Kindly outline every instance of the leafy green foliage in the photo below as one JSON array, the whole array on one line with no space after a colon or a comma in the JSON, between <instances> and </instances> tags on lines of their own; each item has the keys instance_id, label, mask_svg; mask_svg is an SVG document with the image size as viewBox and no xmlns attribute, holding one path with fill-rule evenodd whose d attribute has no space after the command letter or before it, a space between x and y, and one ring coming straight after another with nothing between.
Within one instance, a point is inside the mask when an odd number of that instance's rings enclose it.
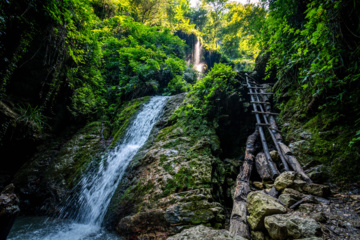
<instances>
[{"instance_id":1,"label":"leafy green foliage","mask_svg":"<svg viewBox=\"0 0 360 240\"><path fill-rule=\"evenodd\" d=\"M46 124L46 118L42 113L38 106L33 107L29 104L25 107L19 106L18 109L20 115L17 119L17 121L21 121L30 126L31 129L38 132L42 132L43 128Z\"/></svg>"},{"instance_id":2,"label":"leafy green foliage","mask_svg":"<svg viewBox=\"0 0 360 240\"><path fill-rule=\"evenodd\" d=\"M236 92L236 83L235 78L236 72L232 70L230 66L220 63L214 65L214 66L205 77L197 81L193 88L189 93L189 97L191 98L191 104L189 103L178 109L174 115L178 117L186 116L189 119L202 122L203 118L213 121L212 120L216 122L220 112L222 108L222 101L229 95Z\"/></svg>"},{"instance_id":3,"label":"leafy green foliage","mask_svg":"<svg viewBox=\"0 0 360 240\"><path fill-rule=\"evenodd\" d=\"M184 60L185 50L185 45L182 40L172 35L167 29L160 27L149 27L140 23L135 22L129 17L118 16L105 20L96 31L104 43L103 47L104 65L103 76L104 74L108 87L108 99L112 101L116 99L132 98L147 95L145 94L164 93L173 94L188 90L189 86L183 79L183 74L187 71L186 64Z\"/></svg>"},{"instance_id":4,"label":"leafy green foliage","mask_svg":"<svg viewBox=\"0 0 360 240\"><path fill-rule=\"evenodd\" d=\"M281 108L285 111L284 107L293 112L291 119L298 121L306 121L312 119L318 119L318 121L313 121L306 127L315 131L333 131L337 126L341 126L342 135L339 139L339 148L334 149L328 141L325 148L332 149L330 160L324 160L331 168L337 179L358 178L357 174L358 168L350 169L359 158L355 157L359 150L357 143L360 117L358 104L359 100L358 90L360 86L358 66L360 62L359 53L360 45L358 39L360 32L359 26L360 18L356 12L360 6L353 1L344 1L340 0L332 1L323 0L319 1L276 0L278 1L262 1L268 3L269 13L265 21L258 43L271 54L267 67L269 77L272 69L276 68L279 81L277 99L281 104ZM282 90L287 90L291 97L287 103L280 98L283 94Z\"/></svg>"}]
</instances>

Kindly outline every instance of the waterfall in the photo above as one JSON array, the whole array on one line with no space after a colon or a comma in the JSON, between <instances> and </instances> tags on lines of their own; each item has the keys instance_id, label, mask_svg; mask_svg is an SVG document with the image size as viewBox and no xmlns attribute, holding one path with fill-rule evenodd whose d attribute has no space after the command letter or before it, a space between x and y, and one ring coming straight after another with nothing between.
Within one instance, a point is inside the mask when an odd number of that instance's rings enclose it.
<instances>
[{"instance_id":1,"label":"waterfall","mask_svg":"<svg viewBox=\"0 0 360 240\"><path fill-rule=\"evenodd\" d=\"M77 240L84 239L115 239L114 236L108 237L103 237L101 227L105 215L111 199L128 165L137 152L147 140L154 125L159 120L160 114L169 97L161 97L157 96L151 98L149 102L144 105L142 109L131 123L127 130L123 139L119 145L113 149L110 153L103 157L97 170L88 174L84 174L80 182L80 194L77 200L78 210L75 215L75 219L70 222L65 224L47 223L41 228L34 231L29 235L16 234L10 234L9 239L40 239L38 240L67 239Z\"/></svg>"},{"instance_id":2,"label":"waterfall","mask_svg":"<svg viewBox=\"0 0 360 240\"><path fill-rule=\"evenodd\" d=\"M201 63L202 49L202 47L200 39L198 37L196 44L195 43L194 56L194 69L198 71L201 74L203 71L204 63Z\"/></svg>"}]
</instances>

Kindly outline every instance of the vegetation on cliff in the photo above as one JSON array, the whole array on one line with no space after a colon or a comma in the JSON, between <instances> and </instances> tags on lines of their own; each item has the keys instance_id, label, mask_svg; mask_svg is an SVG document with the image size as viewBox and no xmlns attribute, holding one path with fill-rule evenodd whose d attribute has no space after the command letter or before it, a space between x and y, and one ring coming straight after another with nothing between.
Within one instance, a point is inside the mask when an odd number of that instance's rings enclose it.
<instances>
[{"instance_id":1,"label":"vegetation on cliff","mask_svg":"<svg viewBox=\"0 0 360 240\"><path fill-rule=\"evenodd\" d=\"M149 226L149 231L158 230L164 235L176 233L184 227L205 224L218 228L225 226L226 210L232 203L232 188L239 164L237 160L243 152L246 138L253 129L252 118L248 111L249 101L243 87L244 70L251 71L257 58L256 72L250 74L252 80L269 81L274 93L273 102L280 112L279 125L291 149L303 165L320 167L320 181L355 182L360 181L360 117L359 113L360 65L360 6L356 0L262 0L255 4L242 4L236 1L216 0L202 0L198 6L192 8L189 0L23 0L0 2L0 149L4 156L13 153L14 162L7 160L0 172L9 181L15 175L14 182L24 187L20 193L29 203L28 209L47 199L52 199L44 209L55 212L55 202L65 197L92 160L97 161L97 155L116 145L138 110L153 95L178 95L154 131L152 136L131 164L114 197L108 218L115 216L118 229L129 235L139 235L143 228L136 225L142 219L157 219L158 223ZM188 40L198 39L207 53L201 60L209 64L202 79L191 64L192 47ZM23 145L23 151L15 151Z\"/></svg>"}]
</instances>

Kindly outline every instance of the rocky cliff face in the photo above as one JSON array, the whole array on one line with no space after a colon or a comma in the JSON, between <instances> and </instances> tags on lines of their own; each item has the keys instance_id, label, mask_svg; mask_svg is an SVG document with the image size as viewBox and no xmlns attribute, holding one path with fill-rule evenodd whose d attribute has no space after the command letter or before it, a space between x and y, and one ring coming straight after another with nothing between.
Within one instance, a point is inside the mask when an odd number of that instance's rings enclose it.
<instances>
[{"instance_id":1,"label":"rocky cliff face","mask_svg":"<svg viewBox=\"0 0 360 240\"><path fill-rule=\"evenodd\" d=\"M124 133L130 121L135 115L137 111L149 98L147 97L134 100L123 104L118 113L113 120L103 119L89 123L74 133L66 135L62 137L53 137L49 136L45 141L33 150L37 153L21 167L15 175L12 181L16 185L16 190L19 195L22 214L63 214L61 208L67 205L66 200L76 192L74 188L85 170L98 162L101 156L111 145L115 145ZM21 151L21 145L18 150Z\"/></svg>"},{"instance_id":2,"label":"rocky cliff face","mask_svg":"<svg viewBox=\"0 0 360 240\"><path fill-rule=\"evenodd\" d=\"M191 226L202 224L216 228L224 227L228 217L228 208L232 205L225 201L231 198L231 189L234 185L234 180L238 171L239 161L228 159L222 151L221 140L227 137L227 141L231 141L231 119L229 115L223 117L218 126L204 120L197 125L190 121L186 121L186 116L174 119L172 113L180 103L189 104L190 100L182 95L173 97L169 102L163 118L157 125L146 145L137 155L130 165L117 190L107 214L107 220L109 225L117 224L116 229L121 235L132 238L140 237L144 239L163 239ZM233 110L233 115L240 114L244 115L242 120L244 125L246 119L241 99L229 97L227 101L228 109L224 108L224 112ZM239 109L231 109L232 102L240 103ZM234 149L230 142L226 148ZM237 131L241 128L232 131Z\"/></svg>"}]
</instances>

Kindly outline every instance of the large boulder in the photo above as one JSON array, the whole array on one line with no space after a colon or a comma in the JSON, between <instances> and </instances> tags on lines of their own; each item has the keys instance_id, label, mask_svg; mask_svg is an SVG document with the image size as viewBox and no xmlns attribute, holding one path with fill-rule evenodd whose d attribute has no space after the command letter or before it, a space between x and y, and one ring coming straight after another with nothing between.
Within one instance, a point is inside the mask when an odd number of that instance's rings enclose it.
<instances>
[{"instance_id":1,"label":"large boulder","mask_svg":"<svg viewBox=\"0 0 360 240\"><path fill-rule=\"evenodd\" d=\"M290 186L294 183L296 173L291 171L287 171L282 173L276 178L276 179L274 183L276 190L280 191Z\"/></svg>"},{"instance_id":2,"label":"large boulder","mask_svg":"<svg viewBox=\"0 0 360 240\"><path fill-rule=\"evenodd\" d=\"M198 226L187 229L182 231L182 232L168 238L166 239L171 240L194 240L192 239L201 240L246 240L246 239L240 236L232 236L229 231L225 230L216 230L202 225L198 225Z\"/></svg>"},{"instance_id":3,"label":"large boulder","mask_svg":"<svg viewBox=\"0 0 360 240\"><path fill-rule=\"evenodd\" d=\"M278 215L267 216L264 221L265 227L269 234L272 239L290 239L309 238L317 236L321 236L321 232L320 225L313 219L299 216L295 215L283 214L276 214Z\"/></svg>"},{"instance_id":4,"label":"large boulder","mask_svg":"<svg viewBox=\"0 0 360 240\"><path fill-rule=\"evenodd\" d=\"M287 211L285 207L281 205L277 199L268 195L261 191L256 191L248 194L247 199L247 206L249 213L248 221L250 225L253 230L260 230L264 229L264 217L275 214L284 213Z\"/></svg>"},{"instance_id":5,"label":"large boulder","mask_svg":"<svg viewBox=\"0 0 360 240\"><path fill-rule=\"evenodd\" d=\"M6 239L7 236L10 231L16 217L20 211L18 204L19 204L19 200L18 198L14 193L14 188L15 188L13 184L9 184L11 185L6 186L4 190L1 192L0 197L0 239Z\"/></svg>"}]
</instances>

